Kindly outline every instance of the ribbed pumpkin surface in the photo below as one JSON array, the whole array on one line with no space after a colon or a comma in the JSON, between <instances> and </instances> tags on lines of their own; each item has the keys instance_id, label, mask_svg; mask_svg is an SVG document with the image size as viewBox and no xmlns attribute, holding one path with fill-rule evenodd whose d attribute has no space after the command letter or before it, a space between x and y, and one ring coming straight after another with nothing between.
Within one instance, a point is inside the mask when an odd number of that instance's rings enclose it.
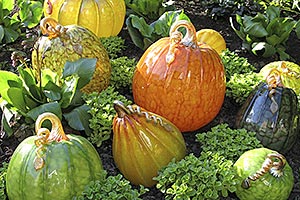
<instances>
[{"instance_id":1,"label":"ribbed pumpkin surface","mask_svg":"<svg viewBox=\"0 0 300 200\"><path fill-rule=\"evenodd\" d=\"M81 90L87 94L94 91L99 92L106 88L109 84L110 77L111 73L111 67L108 55L105 49L98 38L90 31L87 29L79 26L73 25L68 25L70 26L65 26L66 32L59 33L58 35L49 37L50 36L41 36L35 44L34 49L32 52L32 65L34 69L47 68L51 69L61 75L66 61L70 61L72 62L77 60L80 58L97 58L96 68L92 80ZM48 23L41 23L41 27L43 27L53 23L55 24L51 18Z\"/></svg>"},{"instance_id":2,"label":"ribbed pumpkin surface","mask_svg":"<svg viewBox=\"0 0 300 200\"><path fill-rule=\"evenodd\" d=\"M47 150L45 158L45 166L43 169L36 171L34 167L34 159L36 156L36 147L33 143L37 136L32 136L24 140L15 151L9 164L6 181L7 192L10 200L68 200L77 195L81 194L85 187L89 182L98 178L103 171L101 162L98 154L91 144L83 137L72 135L74 136L68 135L70 141L53 142L47 146Z\"/></svg>"},{"instance_id":3,"label":"ribbed pumpkin surface","mask_svg":"<svg viewBox=\"0 0 300 200\"><path fill-rule=\"evenodd\" d=\"M60 24L64 25L78 25L89 29L99 37L103 37L116 36L122 29L126 12L126 8L124 0L44 0L44 11L45 17L51 17L57 20Z\"/></svg>"},{"instance_id":4,"label":"ribbed pumpkin surface","mask_svg":"<svg viewBox=\"0 0 300 200\"><path fill-rule=\"evenodd\" d=\"M136 104L148 110L166 118L176 125L182 132L189 131L193 131L209 123L218 113L223 103L226 89L225 82L224 68L218 53L206 45L198 46L195 41L196 46L186 46L185 44L179 43L171 47L170 37L168 37L161 39L149 47L139 61L136 70L134 74L132 87L134 99ZM174 53L174 60L169 64L167 60L170 48L175 48L170 51Z\"/></svg>"},{"instance_id":5,"label":"ribbed pumpkin surface","mask_svg":"<svg viewBox=\"0 0 300 200\"><path fill-rule=\"evenodd\" d=\"M250 95L239 111L236 122L238 128L244 128L250 131L255 131L257 138L261 141L264 146L277 151L281 153L287 153L294 145L299 134L300 128L300 122L299 124L300 117L297 108L298 105L296 93L292 89L281 87L276 87L276 92L274 96L274 100L278 106L278 110L273 113L271 108L273 102L269 95L268 85L265 83L261 83Z\"/></svg>"},{"instance_id":6,"label":"ribbed pumpkin surface","mask_svg":"<svg viewBox=\"0 0 300 200\"><path fill-rule=\"evenodd\" d=\"M37 118L36 127L37 135L29 137L21 142L14 152L9 164L6 179L6 187L9 200L70 200L81 193L89 182L100 178L103 171L102 164L98 153L88 140L81 136L69 134L65 135L60 121L53 113L44 113ZM48 129L40 127L44 120L50 120L52 124L52 128L51 133Z\"/></svg>"},{"instance_id":7,"label":"ribbed pumpkin surface","mask_svg":"<svg viewBox=\"0 0 300 200\"><path fill-rule=\"evenodd\" d=\"M134 184L138 185L140 184L149 187L153 186L156 182L151 178L157 176L159 169L165 166L174 158L178 160L182 159L186 153L186 146L181 132L173 125L168 121L155 114L148 112L149 115L161 118L168 126L171 130L167 130L159 124L154 123L154 121L148 120L143 114L133 113L115 117L113 123L113 154L114 160L123 175ZM143 108L141 112L145 111Z\"/></svg>"}]
</instances>

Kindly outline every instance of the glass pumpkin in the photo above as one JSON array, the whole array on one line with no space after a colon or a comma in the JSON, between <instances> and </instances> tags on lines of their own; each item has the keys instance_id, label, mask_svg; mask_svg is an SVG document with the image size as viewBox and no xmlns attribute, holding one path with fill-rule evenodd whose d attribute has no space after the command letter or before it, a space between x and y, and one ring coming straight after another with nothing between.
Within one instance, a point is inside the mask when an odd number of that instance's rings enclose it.
<instances>
[{"instance_id":1,"label":"glass pumpkin","mask_svg":"<svg viewBox=\"0 0 300 200\"><path fill-rule=\"evenodd\" d=\"M87 29L80 26L74 25L63 26L54 19L47 17L41 20L40 25L43 34L35 43L32 53L32 67L38 71L41 69L48 68L60 75L62 75L66 61L75 61L81 58L96 58L97 60L95 71L91 81L86 86L82 88L82 92L88 93L95 92L99 92L108 87L111 74L111 67L108 54L97 36Z\"/></svg>"},{"instance_id":2,"label":"glass pumpkin","mask_svg":"<svg viewBox=\"0 0 300 200\"><path fill-rule=\"evenodd\" d=\"M197 42L208 44L210 46L220 54L226 49L226 44L225 40L221 34L217 31L212 29L202 29L196 32Z\"/></svg>"},{"instance_id":3,"label":"glass pumpkin","mask_svg":"<svg viewBox=\"0 0 300 200\"><path fill-rule=\"evenodd\" d=\"M83 192L87 184L100 178L103 172L102 163L98 153L91 143L82 136L71 134L66 135L63 130L61 123L58 117L51 113L44 113L37 118L35 126L37 135L28 137L20 143L14 152L8 166L6 181L6 186L8 198L12 200L70 200L79 195ZM47 120L51 120L52 128L50 132L47 128L42 128L42 123Z\"/></svg>"},{"instance_id":4,"label":"glass pumpkin","mask_svg":"<svg viewBox=\"0 0 300 200\"><path fill-rule=\"evenodd\" d=\"M64 26L67 25L78 25L87 28L99 37L105 37L114 36L118 35L123 26L126 12L125 0L44 0L44 13L45 17L49 17L53 18L57 21Z\"/></svg>"},{"instance_id":5,"label":"glass pumpkin","mask_svg":"<svg viewBox=\"0 0 300 200\"><path fill-rule=\"evenodd\" d=\"M153 186L156 182L152 178L158 175L158 171L169 163L172 159L181 160L186 154L186 147L184 139L181 133L176 126L175 126L170 122L162 117L147 111L136 105L132 105L125 107L123 103L119 101L114 101L114 107L117 113L113 121L113 157L116 164L122 174L132 183L136 185L143 185L147 187Z\"/></svg>"},{"instance_id":6,"label":"glass pumpkin","mask_svg":"<svg viewBox=\"0 0 300 200\"><path fill-rule=\"evenodd\" d=\"M144 53L137 65L133 78L132 89L135 103L149 111L153 112L164 117L176 125L182 132L193 131L199 129L213 120L220 110L223 103L226 89L224 67L220 57L217 52L207 45L198 43L196 39L196 31L192 23L185 20L176 21L171 27L170 32L170 37L162 38L150 46ZM187 31L184 37L178 29L183 27Z\"/></svg>"},{"instance_id":7,"label":"glass pumpkin","mask_svg":"<svg viewBox=\"0 0 300 200\"><path fill-rule=\"evenodd\" d=\"M298 106L298 100L296 94L292 89L279 86L275 83L267 83L263 82L257 86L249 96L246 101L240 109L237 116L236 125L239 128L244 128L250 131L255 131L257 137L265 147L275 150L281 153L287 153L294 145L299 135L300 129L300 116L297 108Z\"/></svg>"},{"instance_id":8,"label":"glass pumpkin","mask_svg":"<svg viewBox=\"0 0 300 200\"><path fill-rule=\"evenodd\" d=\"M260 70L259 74L261 74L266 80L268 76L274 74L278 76L279 76L281 82L279 84L292 89L296 92L297 95L300 95L300 66L295 63L287 61L275 61L266 65Z\"/></svg>"},{"instance_id":9,"label":"glass pumpkin","mask_svg":"<svg viewBox=\"0 0 300 200\"><path fill-rule=\"evenodd\" d=\"M286 160L284 156L275 151L271 150L267 148L258 148L247 151L241 155L239 159L235 162L234 167L241 182L238 186L236 192L237 197L241 200L287 200L293 188L294 184L294 178L292 169Z\"/></svg>"}]
</instances>

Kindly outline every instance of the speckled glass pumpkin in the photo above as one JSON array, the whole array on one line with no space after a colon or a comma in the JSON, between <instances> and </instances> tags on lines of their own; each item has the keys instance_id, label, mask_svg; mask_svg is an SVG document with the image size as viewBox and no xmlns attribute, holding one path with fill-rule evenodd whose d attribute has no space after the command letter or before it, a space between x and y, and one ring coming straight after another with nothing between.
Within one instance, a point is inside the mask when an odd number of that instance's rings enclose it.
<instances>
[{"instance_id":1,"label":"speckled glass pumpkin","mask_svg":"<svg viewBox=\"0 0 300 200\"><path fill-rule=\"evenodd\" d=\"M41 69L48 68L60 75L62 75L66 61L70 61L73 62L81 58L97 58L96 67L92 79L87 85L82 88L83 93L99 92L108 87L111 74L111 67L109 57L107 52L96 35L89 30L83 27L75 25L62 26L55 19L48 17L41 19L40 26L43 34L35 43L32 53L32 67L38 71ZM39 77L39 74L35 75Z\"/></svg>"},{"instance_id":2,"label":"speckled glass pumpkin","mask_svg":"<svg viewBox=\"0 0 300 200\"><path fill-rule=\"evenodd\" d=\"M87 28L93 32L99 37L103 37L116 36L122 29L125 17L126 11L125 0L44 0L44 13L45 17L51 17L58 21L61 25L78 25Z\"/></svg>"},{"instance_id":3,"label":"speckled glass pumpkin","mask_svg":"<svg viewBox=\"0 0 300 200\"><path fill-rule=\"evenodd\" d=\"M196 32L197 42L208 44L210 46L220 54L226 49L226 44L225 40L221 34L217 31L212 29L202 29Z\"/></svg>"},{"instance_id":4,"label":"speckled glass pumpkin","mask_svg":"<svg viewBox=\"0 0 300 200\"><path fill-rule=\"evenodd\" d=\"M150 112L148 112L136 105L132 105L125 107L121 101L114 101L114 107L117 112L117 116L113 119L113 157L116 164L122 174L132 183L136 185L143 185L147 187L153 186L156 182L152 178L158 175L158 171L169 163L173 158L180 161L186 154L186 147L183 136L176 126L175 126L170 122L162 117Z\"/></svg>"},{"instance_id":5,"label":"speckled glass pumpkin","mask_svg":"<svg viewBox=\"0 0 300 200\"><path fill-rule=\"evenodd\" d=\"M138 63L133 78L132 88L135 103L145 109L160 115L166 118L177 126L182 132L191 131L198 129L212 121L219 111L223 103L226 89L224 67L220 58L217 52L207 45L198 44L196 38L196 31L192 23L185 20L181 20L174 23L170 30L170 37L166 37L159 40L150 46L145 52ZM183 26L187 31L184 38L181 33L177 30Z\"/></svg>"},{"instance_id":6,"label":"speckled glass pumpkin","mask_svg":"<svg viewBox=\"0 0 300 200\"><path fill-rule=\"evenodd\" d=\"M12 200L70 200L79 195L83 192L87 184L100 178L103 172L102 163L99 154L90 142L85 138L81 136L73 134L66 135L63 130L61 123L58 117L51 113L44 113L37 118L36 123L36 131L37 135L28 137L20 143L14 152L9 163L6 179L6 186L8 198ZM46 128L41 128L43 121L50 120L52 127L51 131Z\"/></svg>"}]
</instances>

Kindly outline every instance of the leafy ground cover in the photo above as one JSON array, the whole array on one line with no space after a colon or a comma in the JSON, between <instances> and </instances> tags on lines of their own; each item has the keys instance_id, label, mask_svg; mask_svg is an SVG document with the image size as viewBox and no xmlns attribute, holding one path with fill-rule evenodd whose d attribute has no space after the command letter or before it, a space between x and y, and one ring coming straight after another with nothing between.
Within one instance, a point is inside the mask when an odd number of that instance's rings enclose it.
<instances>
[{"instance_id":1,"label":"leafy ground cover","mask_svg":"<svg viewBox=\"0 0 300 200\"><path fill-rule=\"evenodd\" d=\"M258 70L267 63L279 59L276 55L265 58L254 55L242 47L242 41L235 33L230 24L229 18L221 18L213 19L209 16L203 14L201 8L197 7L197 4L187 4L187 1L178 1L176 5L179 8L184 8L186 13L198 31L203 28L211 28L220 32L225 39L227 47L230 51L235 52L238 56L246 58L248 62ZM206 126L194 132L188 133L184 133L184 137L187 145L188 154L192 153L198 157L201 153L203 146L197 137L197 133L202 133L210 131L212 127L225 123L230 127L234 127L236 115L241 105L232 98L230 97L225 97L225 100L221 110L216 118ZM295 184L289 199L292 200L300 199L299 169L300 171L300 154L299 150L300 140L298 139L292 150L291 150L285 155L290 165L293 169L295 180ZM111 135L105 136L110 138L105 141L97 148L103 163L104 168L108 173L108 175L117 176L119 177L119 172L113 161L112 152L112 139ZM8 162L14 150L19 143L25 136L22 137L0 138L0 163ZM126 40L121 54L129 58L133 58L137 60L142 56L143 51L135 45L132 41L125 24L124 27L119 36ZM287 46L286 51L290 56L294 58L296 63L300 63L300 41L293 32L287 42ZM4 51L0 52L0 59L1 63L6 63L8 67L11 62L11 53L15 50L22 50L23 47L20 44L20 40L16 42L3 47ZM142 199L150 200L153 199L164 199L164 194L154 186L147 191L143 191ZM127 90L122 92L129 99L133 99L130 91ZM226 197L221 197L221 199L238 199L233 193ZM194 156L189 156L187 161L193 160ZM30 51L27 50L29 60L30 58ZM216 158L219 163L221 158ZM249 147L253 144L249 141ZM232 144L228 143L227 146Z\"/></svg>"}]
</instances>

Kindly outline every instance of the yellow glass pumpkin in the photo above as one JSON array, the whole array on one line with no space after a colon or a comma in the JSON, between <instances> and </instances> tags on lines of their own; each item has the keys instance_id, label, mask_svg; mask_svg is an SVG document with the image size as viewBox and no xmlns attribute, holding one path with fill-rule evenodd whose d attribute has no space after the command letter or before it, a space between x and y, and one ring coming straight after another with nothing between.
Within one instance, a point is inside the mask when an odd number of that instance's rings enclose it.
<instances>
[{"instance_id":1,"label":"yellow glass pumpkin","mask_svg":"<svg viewBox=\"0 0 300 200\"><path fill-rule=\"evenodd\" d=\"M121 101L114 101L114 107L117 112L117 116L113 119L113 157L116 164L122 174L132 183L136 185L143 185L147 187L151 187L157 182L153 180L153 177L157 176L160 169L168 164L174 158L178 160L182 159L186 154L186 147L183 136L176 126L164 118L160 116L145 110L136 105L133 105L125 107Z\"/></svg>"},{"instance_id":2,"label":"yellow glass pumpkin","mask_svg":"<svg viewBox=\"0 0 300 200\"><path fill-rule=\"evenodd\" d=\"M45 17L49 17L53 18L58 21L61 25L71 25L75 24L87 28L93 32L99 37L103 37L116 36L121 30L123 26L126 12L125 0L44 0L44 13Z\"/></svg>"},{"instance_id":3,"label":"yellow glass pumpkin","mask_svg":"<svg viewBox=\"0 0 300 200\"><path fill-rule=\"evenodd\" d=\"M202 29L196 32L197 41L201 43L204 43L210 46L220 54L222 51L226 49L226 44L225 40L221 34L217 31L212 29Z\"/></svg>"}]
</instances>

